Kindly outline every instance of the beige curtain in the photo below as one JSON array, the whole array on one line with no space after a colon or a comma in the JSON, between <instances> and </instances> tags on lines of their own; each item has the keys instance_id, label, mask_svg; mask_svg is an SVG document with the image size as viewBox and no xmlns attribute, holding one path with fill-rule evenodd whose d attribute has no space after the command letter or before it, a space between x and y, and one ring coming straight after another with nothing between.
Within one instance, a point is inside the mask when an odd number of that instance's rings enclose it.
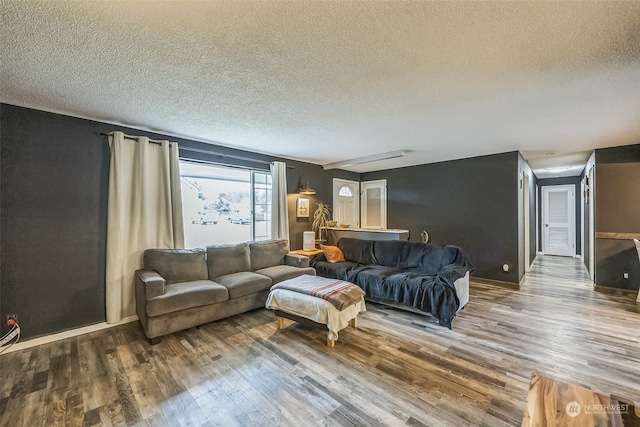
<instances>
[{"instance_id":1,"label":"beige curtain","mask_svg":"<svg viewBox=\"0 0 640 427\"><path fill-rule=\"evenodd\" d=\"M272 214L271 223L272 227L271 234L271 238L282 238L289 239L289 226L288 215L287 194L286 163L282 162L271 162L272 184Z\"/></svg>"},{"instance_id":2,"label":"beige curtain","mask_svg":"<svg viewBox=\"0 0 640 427\"><path fill-rule=\"evenodd\" d=\"M146 137L127 137L121 132L114 132L108 136L111 153L109 184L106 276L106 303L107 323L114 323L135 313L134 272L143 266L142 259L144 250L151 248L184 248L184 233L178 152L177 144L167 141L151 141Z\"/></svg>"}]
</instances>

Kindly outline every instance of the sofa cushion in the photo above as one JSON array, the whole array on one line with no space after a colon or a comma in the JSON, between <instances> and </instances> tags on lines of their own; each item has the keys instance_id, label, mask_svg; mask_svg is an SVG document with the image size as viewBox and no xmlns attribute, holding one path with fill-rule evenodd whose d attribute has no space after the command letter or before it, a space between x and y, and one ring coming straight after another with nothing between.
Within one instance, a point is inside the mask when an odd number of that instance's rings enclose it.
<instances>
[{"instance_id":1,"label":"sofa cushion","mask_svg":"<svg viewBox=\"0 0 640 427\"><path fill-rule=\"evenodd\" d=\"M228 289L230 299L237 298L269 289L272 285L272 280L267 276L248 271L224 275L214 278L216 282L224 286Z\"/></svg>"},{"instance_id":2,"label":"sofa cushion","mask_svg":"<svg viewBox=\"0 0 640 427\"><path fill-rule=\"evenodd\" d=\"M149 249L144 252L143 259L145 270L154 270L165 279L168 285L176 283L208 279L208 275L204 249L199 248L195 249Z\"/></svg>"},{"instance_id":3,"label":"sofa cushion","mask_svg":"<svg viewBox=\"0 0 640 427\"><path fill-rule=\"evenodd\" d=\"M304 274L315 276L316 274L315 269L308 267L298 268L300 267L294 267L287 265L276 265L278 266L267 267L256 271L256 273L267 276L272 280L273 284L286 280L297 277Z\"/></svg>"},{"instance_id":4,"label":"sofa cushion","mask_svg":"<svg viewBox=\"0 0 640 427\"><path fill-rule=\"evenodd\" d=\"M251 270L251 261L248 243L238 243L240 244L211 245L206 247L208 271L210 280L215 280L216 277L224 276L229 274Z\"/></svg>"},{"instance_id":5,"label":"sofa cushion","mask_svg":"<svg viewBox=\"0 0 640 427\"><path fill-rule=\"evenodd\" d=\"M209 280L196 280L194 281L176 283L166 286L166 290L164 294L148 299L146 305L146 310L147 316L152 317L174 312L190 308L223 302L229 299L229 293L226 287Z\"/></svg>"},{"instance_id":6,"label":"sofa cushion","mask_svg":"<svg viewBox=\"0 0 640 427\"><path fill-rule=\"evenodd\" d=\"M445 257L447 254L443 247L431 244L422 244L414 243L410 245L410 249L406 258L407 262L406 269L419 272L428 275L436 275L450 262Z\"/></svg>"},{"instance_id":7,"label":"sofa cushion","mask_svg":"<svg viewBox=\"0 0 640 427\"><path fill-rule=\"evenodd\" d=\"M253 242L249 242L251 262L251 270L254 271L277 265L283 265L285 257L289 251L289 242L285 239L275 239L271 240Z\"/></svg>"},{"instance_id":8,"label":"sofa cushion","mask_svg":"<svg viewBox=\"0 0 640 427\"><path fill-rule=\"evenodd\" d=\"M399 274L413 274L403 272L392 267L381 266L377 265L370 265L363 268L358 271L356 281L353 281L364 290L368 296L384 297L390 294L395 296L396 292L404 293L404 289L397 289L393 288L394 281L387 281L387 279ZM393 298L389 297L387 301L393 301Z\"/></svg>"},{"instance_id":9,"label":"sofa cushion","mask_svg":"<svg viewBox=\"0 0 640 427\"><path fill-rule=\"evenodd\" d=\"M407 247L410 242L396 240L394 241L375 241L373 244L373 254L377 264L382 266L398 268L403 261L407 258L408 252Z\"/></svg>"},{"instance_id":10,"label":"sofa cushion","mask_svg":"<svg viewBox=\"0 0 640 427\"><path fill-rule=\"evenodd\" d=\"M403 241L371 241L347 238L342 238L337 245L343 250L345 259L363 265L377 265L422 273L429 275L437 275L442 268L449 263L449 258L455 258L445 252L443 247L437 245Z\"/></svg>"},{"instance_id":11,"label":"sofa cushion","mask_svg":"<svg viewBox=\"0 0 640 427\"><path fill-rule=\"evenodd\" d=\"M365 240L350 238L342 238L338 241L337 245L342 251L346 261L364 265L377 264L377 261L374 255L373 247L375 241L371 240Z\"/></svg>"}]
</instances>

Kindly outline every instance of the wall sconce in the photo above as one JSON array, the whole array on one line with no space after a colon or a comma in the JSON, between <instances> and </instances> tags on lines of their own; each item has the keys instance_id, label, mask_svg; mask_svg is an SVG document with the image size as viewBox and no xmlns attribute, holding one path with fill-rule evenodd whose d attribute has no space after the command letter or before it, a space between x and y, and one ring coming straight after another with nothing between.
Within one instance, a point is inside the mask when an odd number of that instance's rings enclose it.
<instances>
[{"instance_id":1,"label":"wall sconce","mask_svg":"<svg viewBox=\"0 0 640 427\"><path fill-rule=\"evenodd\" d=\"M421 242L427 244L425 243L430 243L431 239L431 237L426 228L423 228L422 232L421 233Z\"/></svg>"},{"instance_id":2,"label":"wall sconce","mask_svg":"<svg viewBox=\"0 0 640 427\"><path fill-rule=\"evenodd\" d=\"M299 188L299 194L306 195L312 195L317 194L315 190L311 188L307 177L306 176L303 176L299 177L298 190Z\"/></svg>"}]
</instances>

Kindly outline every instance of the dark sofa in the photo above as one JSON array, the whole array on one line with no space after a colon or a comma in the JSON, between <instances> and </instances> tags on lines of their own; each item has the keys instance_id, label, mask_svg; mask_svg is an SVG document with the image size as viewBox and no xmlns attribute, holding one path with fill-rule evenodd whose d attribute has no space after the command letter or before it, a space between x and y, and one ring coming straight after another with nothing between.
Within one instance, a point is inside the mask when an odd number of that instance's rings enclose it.
<instances>
[{"instance_id":1,"label":"dark sofa","mask_svg":"<svg viewBox=\"0 0 640 427\"><path fill-rule=\"evenodd\" d=\"M431 314L438 319L440 325L450 328L453 319L458 311L468 302L469 292L469 273L474 268L461 249L455 246L441 246L403 241L381 241L343 238L338 241L337 245L344 254L345 261L330 263L323 254L318 255L312 262L311 266L315 268L317 276L346 280L355 283L365 291L367 300L392 306L424 314Z\"/></svg>"}]
</instances>

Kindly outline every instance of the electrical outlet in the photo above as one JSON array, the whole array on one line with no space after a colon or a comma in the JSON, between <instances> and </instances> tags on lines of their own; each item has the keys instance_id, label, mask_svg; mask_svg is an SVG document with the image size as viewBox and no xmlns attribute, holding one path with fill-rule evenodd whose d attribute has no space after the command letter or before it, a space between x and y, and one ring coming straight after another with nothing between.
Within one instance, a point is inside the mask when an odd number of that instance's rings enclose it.
<instances>
[{"instance_id":1,"label":"electrical outlet","mask_svg":"<svg viewBox=\"0 0 640 427\"><path fill-rule=\"evenodd\" d=\"M629 277L629 274L626 272L623 273L623 278L626 279L630 278Z\"/></svg>"},{"instance_id":2,"label":"electrical outlet","mask_svg":"<svg viewBox=\"0 0 640 427\"><path fill-rule=\"evenodd\" d=\"M11 320L18 321L18 317L17 314L7 314L6 319L7 323Z\"/></svg>"}]
</instances>

